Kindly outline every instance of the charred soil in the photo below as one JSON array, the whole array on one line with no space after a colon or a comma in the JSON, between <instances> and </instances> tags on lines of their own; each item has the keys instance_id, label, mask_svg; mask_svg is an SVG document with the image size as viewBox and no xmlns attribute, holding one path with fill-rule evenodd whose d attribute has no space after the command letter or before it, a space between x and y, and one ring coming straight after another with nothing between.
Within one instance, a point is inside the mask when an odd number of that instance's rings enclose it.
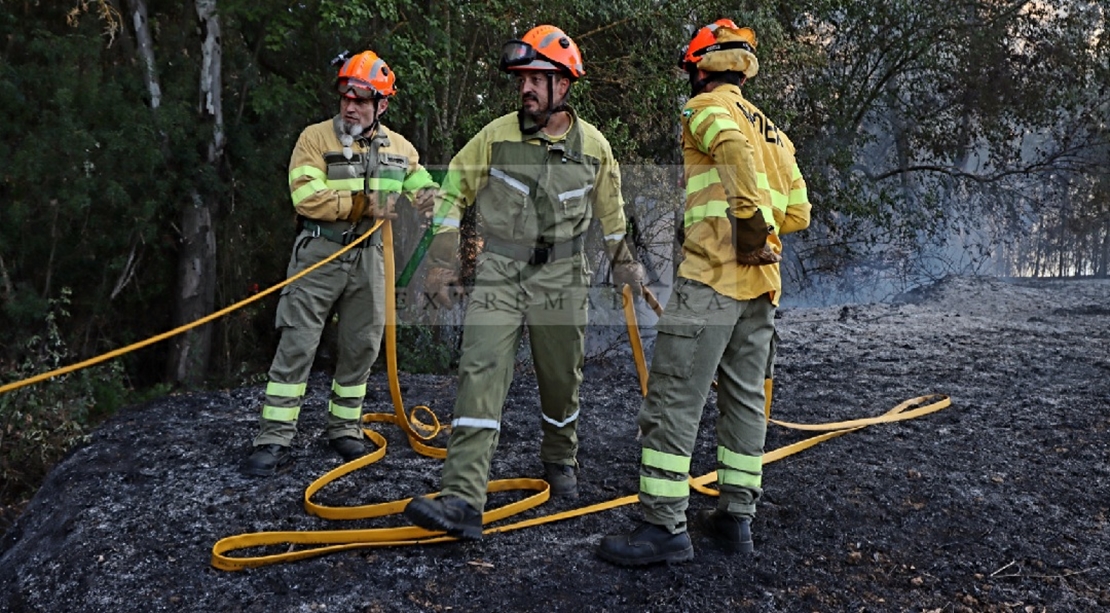
<instances>
[{"instance_id":1,"label":"charred soil","mask_svg":"<svg viewBox=\"0 0 1110 613\"><path fill-rule=\"evenodd\" d=\"M305 486L340 462L321 440L329 377L313 375L290 470L265 480L240 475L239 467L255 429L262 386L212 393L171 396L123 411L61 463L0 543L0 611L85 612L116 611L429 611L1095 611L1110 607L1110 280L1026 281L955 277L883 304L781 309L773 418L816 424L876 415L911 397L948 394L952 407L918 419L855 431L764 467L764 495L753 527L757 553L744 557L728 556L694 533L695 559L687 564L633 569L613 567L594 556L601 535L635 527L635 505L465 543L364 549L238 572L218 571L208 564L212 546L221 537L256 531L345 529L403 525L402 517L334 523L304 513ZM548 503L526 514L534 517L636 493L639 455L635 418L641 399L630 359L588 364L582 391L580 500ZM313 500L332 506L352 506L399 499L439 489L440 462L414 453L397 427L374 425L390 442L385 459L325 487ZM511 388L491 477L539 477L539 411L534 377L524 368ZM401 375L405 406L424 404L448 422L455 388L454 377ZM715 394L710 393L691 473L701 475L714 469ZM391 411L387 380L377 372L367 411ZM765 447L769 452L808 435L772 425ZM713 506L714 499L694 493L690 511ZM499 493L490 506L513 498Z\"/></svg>"}]
</instances>

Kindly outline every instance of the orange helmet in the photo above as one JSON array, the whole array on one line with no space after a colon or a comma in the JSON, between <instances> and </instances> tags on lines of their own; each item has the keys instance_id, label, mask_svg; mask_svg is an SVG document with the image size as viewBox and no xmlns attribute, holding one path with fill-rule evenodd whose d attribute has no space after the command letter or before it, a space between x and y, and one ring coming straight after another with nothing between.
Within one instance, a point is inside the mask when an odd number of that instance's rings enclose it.
<instances>
[{"instance_id":1,"label":"orange helmet","mask_svg":"<svg viewBox=\"0 0 1110 613\"><path fill-rule=\"evenodd\" d=\"M353 99L366 99L391 96L396 93L395 82L395 75L384 61L372 51L364 51L344 61L339 71L337 79L337 89L342 96Z\"/></svg>"},{"instance_id":2,"label":"orange helmet","mask_svg":"<svg viewBox=\"0 0 1110 613\"><path fill-rule=\"evenodd\" d=\"M527 32L522 39L510 41L503 46L500 61L501 71L521 71L532 70L561 72L574 80L585 75L581 54L575 42L560 29L551 25L539 25Z\"/></svg>"},{"instance_id":3,"label":"orange helmet","mask_svg":"<svg viewBox=\"0 0 1110 613\"><path fill-rule=\"evenodd\" d=\"M723 51L738 49L746 51L754 55L757 44L755 32L750 28L737 26L731 19L720 19L699 29L683 49L679 59L679 67L685 70L689 70L693 67L697 67L707 54ZM728 35L722 37L718 31L723 29L729 31ZM720 38L727 38L727 41L721 41Z\"/></svg>"}]
</instances>

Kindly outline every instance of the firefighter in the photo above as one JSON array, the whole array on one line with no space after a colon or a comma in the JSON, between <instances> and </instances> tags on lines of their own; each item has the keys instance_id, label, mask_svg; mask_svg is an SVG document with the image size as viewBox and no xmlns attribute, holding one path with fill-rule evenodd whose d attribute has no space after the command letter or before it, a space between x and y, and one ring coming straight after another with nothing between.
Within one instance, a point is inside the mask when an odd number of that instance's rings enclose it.
<instances>
[{"instance_id":1,"label":"firefighter","mask_svg":"<svg viewBox=\"0 0 1110 613\"><path fill-rule=\"evenodd\" d=\"M684 257L678 271L675 293L660 320L647 395L637 420L642 430L639 498L645 522L630 533L603 537L597 555L615 564L630 566L690 560L695 554L687 530L688 474L704 404L715 375L718 381L717 478L720 495L716 508L694 516L694 529L704 532L712 543L732 552L753 552L750 524L761 492L762 460L766 429L764 380L774 336L774 314L781 295L780 263L782 247L779 236L808 227L810 212L806 186L796 163L792 143L761 110L741 95L741 84L758 73L755 32L724 18L697 30L679 62L690 78L691 96L681 115L686 191Z\"/></svg>"},{"instance_id":2,"label":"firefighter","mask_svg":"<svg viewBox=\"0 0 1110 613\"><path fill-rule=\"evenodd\" d=\"M521 108L487 124L454 156L437 199L433 221L439 227L429 251L431 265L424 289L441 304L451 304L458 279L459 224L467 207L476 206L484 250L477 258L475 281L466 310L459 370L459 385L439 497L417 497L405 508L405 516L418 526L470 540L480 538L491 460L500 435L502 409L512 377L517 346L527 325L542 410L540 457L553 496L577 497L579 394L585 348L588 290L591 271L582 245L592 218L600 222L615 282L640 287L645 274L624 241L626 227L618 164L605 137L566 103L573 83L584 75L582 58L575 42L556 26L540 25L502 47L500 70L515 75Z\"/></svg>"},{"instance_id":3,"label":"firefighter","mask_svg":"<svg viewBox=\"0 0 1110 613\"><path fill-rule=\"evenodd\" d=\"M289 167L289 186L300 229L287 267L290 276L326 258L365 233L378 218L395 219L396 200L404 195L418 207L429 207L438 187L420 163L417 151L409 141L379 122L396 90L393 70L372 51L365 51L343 61L336 82L341 111L334 118L306 127L295 145ZM288 466L292 460L290 449L314 357L327 319L334 309L338 316L338 353L331 389L326 431L329 446L347 462L366 454L360 423L368 376L379 350L385 322L385 277L381 232L376 232L350 251L283 289L277 309L276 326L282 334L270 368L258 434L242 469L249 475L268 476Z\"/></svg>"}]
</instances>

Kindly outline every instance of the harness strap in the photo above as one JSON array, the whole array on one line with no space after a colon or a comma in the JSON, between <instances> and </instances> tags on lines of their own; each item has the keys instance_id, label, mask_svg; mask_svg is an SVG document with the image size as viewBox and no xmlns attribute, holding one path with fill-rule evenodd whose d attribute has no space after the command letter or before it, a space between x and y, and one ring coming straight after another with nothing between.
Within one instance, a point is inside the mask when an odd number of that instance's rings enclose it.
<instances>
[{"instance_id":1,"label":"harness strap","mask_svg":"<svg viewBox=\"0 0 1110 613\"><path fill-rule=\"evenodd\" d=\"M302 223L303 230L308 232L314 237L321 237L344 246L353 242L361 236L375 222L373 217L364 217L359 223L355 224L341 221L331 222L318 221L305 218ZM355 248L360 248L374 244L381 245L381 239L379 233L375 232L369 239Z\"/></svg>"},{"instance_id":2,"label":"harness strap","mask_svg":"<svg viewBox=\"0 0 1110 613\"><path fill-rule=\"evenodd\" d=\"M553 244L541 243L534 246L521 245L493 237L488 237L484 239L486 251L528 263L532 265L541 265L572 256L582 252L584 242L581 234L567 241Z\"/></svg>"}]
</instances>

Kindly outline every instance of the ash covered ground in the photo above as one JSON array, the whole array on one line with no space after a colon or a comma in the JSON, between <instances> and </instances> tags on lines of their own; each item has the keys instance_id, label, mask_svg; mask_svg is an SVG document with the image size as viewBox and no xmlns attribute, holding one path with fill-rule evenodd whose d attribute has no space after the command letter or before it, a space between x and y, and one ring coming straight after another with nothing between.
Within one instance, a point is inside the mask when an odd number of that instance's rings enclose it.
<instances>
[{"instance_id":1,"label":"ash covered ground","mask_svg":"<svg viewBox=\"0 0 1110 613\"><path fill-rule=\"evenodd\" d=\"M884 304L781 309L773 418L815 424L877 415L907 399L928 394L948 394L953 406L913 421L867 427L766 466L764 499L753 527L757 552L749 557L727 556L694 534L695 559L688 564L632 569L613 567L593 555L601 535L634 527L636 505L486 538L479 543L364 549L238 572L215 570L209 563L212 545L222 537L255 531L351 529L403 525L401 517L332 522L304 513L304 488L339 462L321 441L328 375L314 374L290 471L269 479L246 478L237 470L255 430L261 386L223 392L171 396L126 410L95 432L90 443L62 461L0 543L0 611L85 612L118 611L376 612L503 611L1097 611L1110 606L1110 280L1039 281L952 277ZM580 500L546 503L523 517L584 506L636 493L639 452L634 419L641 400L630 358L588 363L582 396ZM374 425L390 442L385 459L329 485L312 500L331 506L353 506L404 498L438 489L440 461L417 455L394 425ZM524 365L511 388L492 478L539 477L538 453L539 413L534 378ZM428 404L444 422L449 421L455 385L454 377L401 374L404 405ZM699 476L714 469L715 394L710 393L692 471ZM387 380L376 372L367 411L391 411ZM765 448L770 451L808 436L772 425ZM694 493L690 510L712 507L714 499ZM491 505L513 498L499 493Z\"/></svg>"}]
</instances>

